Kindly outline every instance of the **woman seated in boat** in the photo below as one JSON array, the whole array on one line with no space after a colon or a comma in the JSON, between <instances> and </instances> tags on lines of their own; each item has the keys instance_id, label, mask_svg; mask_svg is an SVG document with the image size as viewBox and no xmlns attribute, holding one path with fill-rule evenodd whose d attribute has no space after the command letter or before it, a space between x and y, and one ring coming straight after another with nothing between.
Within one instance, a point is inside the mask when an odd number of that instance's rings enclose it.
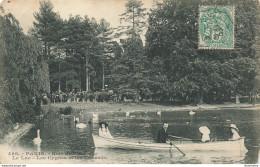
<instances>
[{"instance_id":1,"label":"woman seated in boat","mask_svg":"<svg viewBox=\"0 0 260 167\"><path fill-rule=\"evenodd\" d=\"M99 136L107 138L111 138L112 139L113 138L109 131L108 126L108 124L106 122L102 121L99 123L100 128L99 129Z\"/></svg>"},{"instance_id":2,"label":"woman seated in boat","mask_svg":"<svg viewBox=\"0 0 260 167\"><path fill-rule=\"evenodd\" d=\"M210 135L209 137L210 131L207 126L201 126L199 129L200 132L202 136L201 141L204 142L210 142Z\"/></svg>"},{"instance_id":3,"label":"woman seated in boat","mask_svg":"<svg viewBox=\"0 0 260 167\"><path fill-rule=\"evenodd\" d=\"M239 136L238 131L239 131L235 124L231 124L229 127L231 128L231 131L233 135L231 139L229 140L236 140L240 139L240 134Z\"/></svg>"}]
</instances>

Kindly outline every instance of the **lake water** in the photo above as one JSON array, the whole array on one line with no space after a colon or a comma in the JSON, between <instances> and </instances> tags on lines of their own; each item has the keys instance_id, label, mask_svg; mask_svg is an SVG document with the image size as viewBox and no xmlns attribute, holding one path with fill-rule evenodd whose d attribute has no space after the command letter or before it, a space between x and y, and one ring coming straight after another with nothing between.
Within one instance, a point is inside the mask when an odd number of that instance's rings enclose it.
<instances>
[{"instance_id":1,"label":"lake water","mask_svg":"<svg viewBox=\"0 0 260 167\"><path fill-rule=\"evenodd\" d=\"M222 109L209 111L210 110L195 111L196 115L189 115L189 111L162 111L161 114L156 112L131 112L127 114L124 112L100 112L97 117L88 112L83 110L76 115L80 117L80 122L88 124L87 128L82 129L76 128L72 116L58 118L54 121L45 120L39 121L38 125L34 128L26 135L19 140L14 146L26 152L20 154L28 154L38 150L45 154L40 156L34 155L32 162L37 163L45 162L52 163L161 163L196 164L204 163L209 164L219 164L226 163L231 164L244 163L249 164L258 163L259 155L260 131L259 133L260 121L259 110L239 109ZM232 123L236 124L239 129L240 136L245 136L245 145L249 152L244 155L228 152L199 152L192 154L188 154L184 157L178 150L166 151L152 151L113 149L95 148L93 142L92 133L97 135L99 126L98 122L102 120L106 121L109 125L109 129L114 138L141 141L152 141L156 138L158 130L162 127L162 122L166 121L169 123L168 134L170 135L179 136L191 139L199 140L201 136L198 130L200 126L206 125L211 131L210 138L227 139L231 137L230 129L226 127ZM37 135L36 130L38 127L41 131L40 136L42 140L41 145L37 147L32 141Z\"/></svg>"}]
</instances>

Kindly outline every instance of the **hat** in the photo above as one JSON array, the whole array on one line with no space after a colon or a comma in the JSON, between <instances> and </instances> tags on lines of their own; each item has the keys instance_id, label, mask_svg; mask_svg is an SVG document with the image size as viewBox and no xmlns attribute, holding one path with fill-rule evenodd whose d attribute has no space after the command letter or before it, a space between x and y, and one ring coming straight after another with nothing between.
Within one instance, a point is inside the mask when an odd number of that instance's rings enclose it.
<instances>
[{"instance_id":1,"label":"hat","mask_svg":"<svg viewBox=\"0 0 260 167\"><path fill-rule=\"evenodd\" d=\"M235 124L230 124L230 126L229 127L234 129L238 131L238 129Z\"/></svg>"},{"instance_id":2,"label":"hat","mask_svg":"<svg viewBox=\"0 0 260 167\"><path fill-rule=\"evenodd\" d=\"M105 124L105 127L108 127L108 125L105 121L101 121L100 123L99 121L99 126L102 127L102 124Z\"/></svg>"},{"instance_id":3,"label":"hat","mask_svg":"<svg viewBox=\"0 0 260 167\"><path fill-rule=\"evenodd\" d=\"M210 133L210 131L207 126L201 126L199 129L200 133L204 134L205 135L211 134Z\"/></svg>"}]
</instances>

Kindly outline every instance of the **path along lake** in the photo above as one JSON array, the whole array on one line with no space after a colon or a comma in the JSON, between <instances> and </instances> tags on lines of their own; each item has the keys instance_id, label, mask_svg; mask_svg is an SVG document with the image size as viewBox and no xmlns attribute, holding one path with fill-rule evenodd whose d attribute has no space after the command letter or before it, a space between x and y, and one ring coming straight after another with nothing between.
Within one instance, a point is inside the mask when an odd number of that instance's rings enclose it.
<instances>
[{"instance_id":1,"label":"path along lake","mask_svg":"<svg viewBox=\"0 0 260 167\"><path fill-rule=\"evenodd\" d=\"M54 122L44 120L40 121L38 125L13 145L23 151L19 154L23 155L35 152L39 150L45 154L41 156L31 156L34 161L28 161L28 163L97 163L156 163L199 164L203 163L210 164L221 164L226 163L231 164L244 163L249 164L258 163L259 159L260 128L260 117L259 110L241 109L220 109L218 110L196 110L194 115L189 115L189 111L176 111L146 112L100 112L93 116L90 112L83 110L77 114L80 116L80 122L88 124L86 128L80 129L75 127L73 116L62 117ZM166 151L150 151L134 150L95 148L92 136L92 133L97 135L99 126L98 122L102 120L106 121L109 125L109 129L114 138L124 139L130 141L152 141L156 138L158 130L162 127L162 122L166 121L169 123L168 134L197 140L201 138L198 128L205 125L211 130L210 137L219 140L231 138L230 128L227 126L233 123L238 127L240 136L245 136L245 145L248 150L246 154L242 155L236 152L199 152L192 154L188 154L184 157L178 150ZM33 139L37 137L37 129L40 128L40 136L42 140L40 147L35 146Z\"/></svg>"}]
</instances>

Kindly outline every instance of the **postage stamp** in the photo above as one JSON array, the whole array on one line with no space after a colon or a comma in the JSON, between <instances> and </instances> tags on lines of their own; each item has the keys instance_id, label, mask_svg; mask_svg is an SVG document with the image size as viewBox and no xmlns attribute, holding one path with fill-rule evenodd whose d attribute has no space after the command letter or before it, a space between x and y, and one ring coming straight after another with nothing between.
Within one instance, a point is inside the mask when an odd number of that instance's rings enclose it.
<instances>
[{"instance_id":1,"label":"postage stamp","mask_svg":"<svg viewBox=\"0 0 260 167\"><path fill-rule=\"evenodd\" d=\"M199 9L199 45L198 43L199 49L233 49L234 47L234 10L234 6L200 6Z\"/></svg>"}]
</instances>

